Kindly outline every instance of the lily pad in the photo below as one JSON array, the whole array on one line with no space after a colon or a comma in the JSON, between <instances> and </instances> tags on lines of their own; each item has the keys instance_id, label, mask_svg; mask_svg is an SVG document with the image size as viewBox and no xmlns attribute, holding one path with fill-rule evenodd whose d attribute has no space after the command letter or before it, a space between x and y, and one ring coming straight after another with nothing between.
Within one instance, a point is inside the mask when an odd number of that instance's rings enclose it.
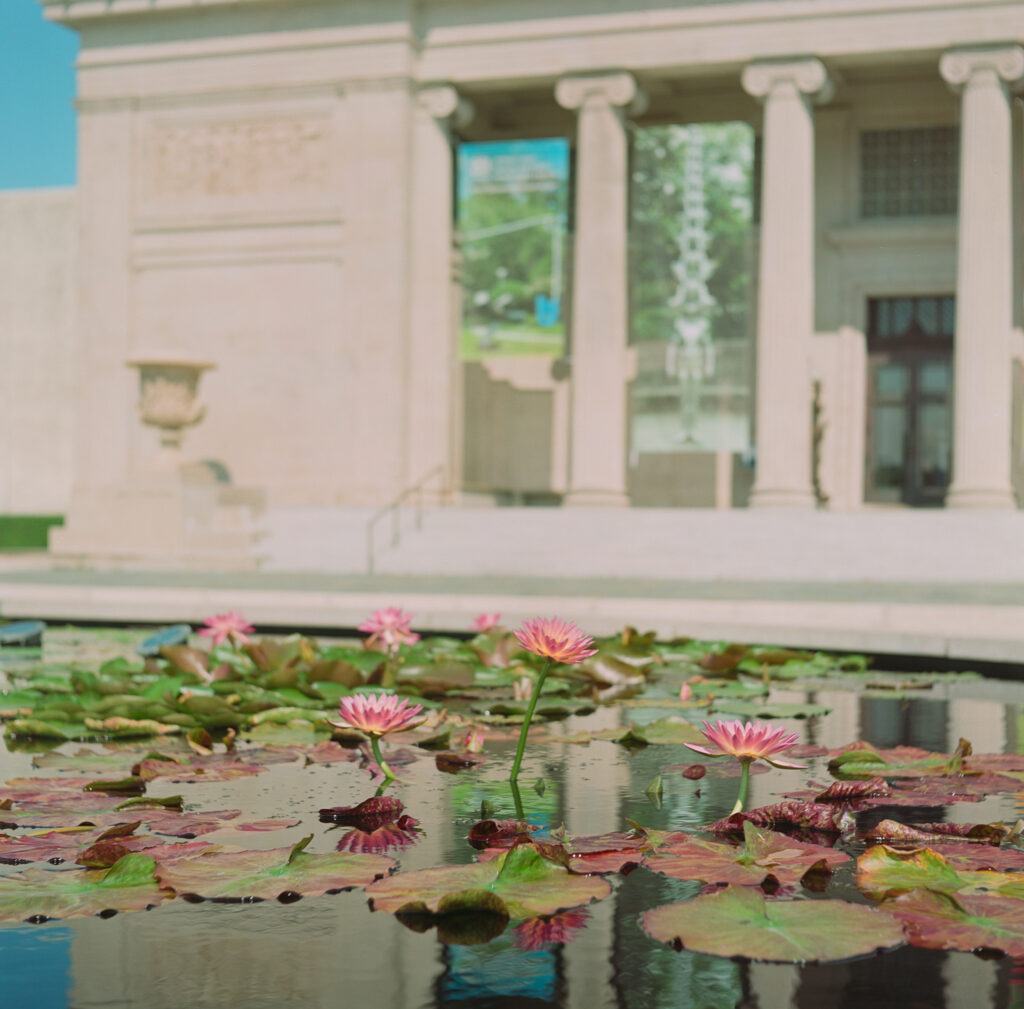
<instances>
[{"instance_id":1,"label":"lily pad","mask_svg":"<svg viewBox=\"0 0 1024 1009\"><path fill-rule=\"evenodd\" d=\"M383 855L339 853L309 854L303 850L311 839L310 835L292 847L258 851L223 852L170 865L160 865L157 874L161 884L179 894L224 901L245 901L277 898L284 894L312 896L363 886L389 873L397 863Z\"/></svg>"},{"instance_id":2,"label":"lily pad","mask_svg":"<svg viewBox=\"0 0 1024 1009\"><path fill-rule=\"evenodd\" d=\"M901 921L911 945L932 949L972 951L979 949L997 949L1013 957L1024 957L1024 901L1014 898L984 895L956 895L928 890L914 890L885 903L884 908Z\"/></svg>"},{"instance_id":3,"label":"lily pad","mask_svg":"<svg viewBox=\"0 0 1024 1009\"><path fill-rule=\"evenodd\" d=\"M929 848L901 851L882 844L870 849L857 859L857 886L872 899L881 900L920 888L949 893L991 893L1009 897L1024 897L1024 873L1010 873L985 870L963 870L955 868L944 856Z\"/></svg>"},{"instance_id":4,"label":"lily pad","mask_svg":"<svg viewBox=\"0 0 1024 1009\"><path fill-rule=\"evenodd\" d=\"M797 884L807 872L813 868L830 871L837 865L849 860L849 856L833 848L799 841L785 835L757 828L748 821L743 824L744 840L740 845L683 833L674 833L644 858L644 866L673 878L702 880L711 883L730 883L755 886L761 885L769 877L782 884Z\"/></svg>"},{"instance_id":5,"label":"lily pad","mask_svg":"<svg viewBox=\"0 0 1024 1009\"><path fill-rule=\"evenodd\" d=\"M852 832L855 824L853 815L833 804L792 801L786 801L733 814L710 825L706 829L715 833L742 833L747 822L759 827L776 828L784 827L801 828L820 832L842 834Z\"/></svg>"},{"instance_id":6,"label":"lily pad","mask_svg":"<svg viewBox=\"0 0 1024 1009\"><path fill-rule=\"evenodd\" d=\"M883 910L836 900L769 901L757 888L729 886L722 891L650 910L641 917L644 930L653 938L688 950L722 956L783 963L811 963L843 960L902 945L905 940L901 923Z\"/></svg>"},{"instance_id":7,"label":"lily pad","mask_svg":"<svg viewBox=\"0 0 1024 1009\"><path fill-rule=\"evenodd\" d=\"M140 910L159 904L165 897L154 876L155 860L141 852L124 855L112 868L102 871L78 869L59 871L31 868L12 876L0 876L0 920L11 921L77 917L97 914L102 912Z\"/></svg>"},{"instance_id":8,"label":"lily pad","mask_svg":"<svg viewBox=\"0 0 1024 1009\"><path fill-rule=\"evenodd\" d=\"M825 715L832 710L825 706L807 703L764 702L755 700L715 699L711 709L717 713L737 715L747 719L766 719L781 718L800 719Z\"/></svg>"},{"instance_id":9,"label":"lily pad","mask_svg":"<svg viewBox=\"0 0 1024 1009\"><path fill-rule=\"evenodd\" d=\"M450 896L468 891L485 891L499 898L509 917L516 919L547 915L604 898L612 892L609 884L599 877L573 874L562 866L544 858L532 845L520 844L490 861L464 865L439 867L397 874L373 884L366 889L371 909L392 913L438 913L441 901Z\"/></svg>"}]
</instances>

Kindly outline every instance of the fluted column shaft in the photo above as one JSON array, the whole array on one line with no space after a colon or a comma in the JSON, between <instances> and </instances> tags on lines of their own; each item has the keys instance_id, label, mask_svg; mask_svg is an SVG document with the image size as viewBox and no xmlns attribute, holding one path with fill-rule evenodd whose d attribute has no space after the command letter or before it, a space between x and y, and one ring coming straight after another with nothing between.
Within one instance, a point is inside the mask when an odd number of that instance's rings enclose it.
<instances>
[{"instance_id":1,"label":"fluted column shaft","mask_svg":"<svg viewBox=\"0 0 1024 1009\"><path fill-rule=\"evenodd\" d=\"M828 99L830 90L827 72L819 60L813 58L790 61L766 61L746 66L742 79L744 90L764 102L760 239L760 278L758 298L756 408L756 471L751 506L814 507L811 472L812 426L810 358L814 305L814 132L811 98Z\"/></svg>"},{"instance_id":2,"label":"fluted column shaft","mask_svg":"<svg viewBox=\"0 0 1024 1009\"><path fill-rule=\"evenodd\" d=\"M627 253L628 153L625 112L636 111L644 100L633 77L626 72L564 78L556 86L556 100L565 108L578 111L576 158L576 193L572 317L572 397L568 504L627 505L626 476L628 299Z\"/></svg>"},{"instance_id":3,"label":"fluted column shaft","mask_svg":"<svg viewBox=\"0 0 1024 1009\"><path fill-rule=\"evenodd\" d=\"M1011 337L1013 305L1012 121L1008 83L1024 79L1024 48L1009 46L957 50L946 53L939 64L943 78L961 93L960 167L955 352L953 479L947 498L948 507L1014 507L1011 480L1011 426L1012 422Z\"/></svg>"},{"instance_id":4,"label":"fluted column shaft","mask_svg":"<svg viewBox=\"0 0 1024 1009\"><path fill-rule=\"evenodd\" d=\"M461 402L456 378L457 362L458 307L453 296L453 157L450 131L469 122L473 108L448 84L421 87L415 98L410 246L410 297L408 373L407 457L403 479L407 487L437 465L444 465L450 486L460 461L456 456L458 413L452 406ZM429 491L439 485L432 481Z\"/></svg>"}]
</instances>

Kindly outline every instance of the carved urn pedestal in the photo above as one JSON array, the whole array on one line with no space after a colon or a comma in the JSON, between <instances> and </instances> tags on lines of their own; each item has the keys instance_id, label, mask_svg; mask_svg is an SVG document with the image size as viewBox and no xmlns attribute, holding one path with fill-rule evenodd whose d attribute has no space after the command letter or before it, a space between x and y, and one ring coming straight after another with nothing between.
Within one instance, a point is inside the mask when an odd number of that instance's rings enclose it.
<instances>
[{"instance_id":1,"label":"carved urn pedestal","mask_svg":"<svg viewBox=\"0 0 1024 1009\"><path fill-rule=\"evenodd\" d=\"M266 507L263 491L234 486L223 479L223 468L185 460L181 446L185 429L202 421L206 409L199 399L198 390L202 373L215 365L170 353L151 353L126 362L139 371L138 414L144 424L159 429L159 449L137 473L128 474L120 486L75 490L65 526L51 530L50 553L59 561L80 566L239 569L257 568L261 559L256 549L262 533L255 523Z\"/></svg>"}]
</instances>

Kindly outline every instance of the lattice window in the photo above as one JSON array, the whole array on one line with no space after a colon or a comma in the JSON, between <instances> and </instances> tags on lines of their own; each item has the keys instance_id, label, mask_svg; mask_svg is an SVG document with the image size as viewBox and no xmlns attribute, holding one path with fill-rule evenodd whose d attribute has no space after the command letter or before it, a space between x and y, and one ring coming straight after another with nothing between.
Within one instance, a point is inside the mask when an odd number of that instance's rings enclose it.
<instances>
[{"instance_id":1,"label":"lattice window","mask_svg":"<svg viewBox=\"0 0 1024 1009\"><path fill-rule=\"evenodd\" d=\"M872 218L956 214L958 190L959 130L954 126L920 128L873 130L861 132L860 170L861 178L861 218Z\"/></svg>"}]
</instances>

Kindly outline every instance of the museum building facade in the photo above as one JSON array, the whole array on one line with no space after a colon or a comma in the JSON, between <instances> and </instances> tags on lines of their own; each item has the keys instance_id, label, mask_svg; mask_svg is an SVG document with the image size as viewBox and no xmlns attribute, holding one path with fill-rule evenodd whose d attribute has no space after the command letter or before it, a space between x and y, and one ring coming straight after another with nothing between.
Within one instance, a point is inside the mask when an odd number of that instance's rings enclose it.
<instances>
[{"instance_id":1,"label":"museum building facade","mask_svg":"<svg viewBox=\"0 0 1024 1009\"><path fill-rule=\"evenodd\" d=\"M154 465L155 433L137 421L140 362L198 365L205 410L175 449L282 505L382 505L423 479L446 494L493 501L858 509L866 504L1014 508L1021 479L1022 112L1016 93L1024 84L1024 2L1014 0L750 0L675 3L513 0L42 0L47 16L79 32L79 179L73 205L77 221L73 481L66 534L75 550L92 534L92 514L120 507ZM747 362L723 385L677 365L695 345L667 337L656 351L635 338L632 288L634 139L640 130L727 123L749 124L751 149L749 340L724 349ZM464 302L458 151L471 145L566 137L571 159L564 252L563 351L461 357ZM660 395L667 411L735 411L746 416L746 446L692 435L647 448L634 437L641 422L656 426ZM655 370L668 386L651 391L649 359L677 362ZM687 255L703 241L699 226L676 271L685 288ZM690 223L705 213L693 196Z\"/></svg>"}]
</instances>

